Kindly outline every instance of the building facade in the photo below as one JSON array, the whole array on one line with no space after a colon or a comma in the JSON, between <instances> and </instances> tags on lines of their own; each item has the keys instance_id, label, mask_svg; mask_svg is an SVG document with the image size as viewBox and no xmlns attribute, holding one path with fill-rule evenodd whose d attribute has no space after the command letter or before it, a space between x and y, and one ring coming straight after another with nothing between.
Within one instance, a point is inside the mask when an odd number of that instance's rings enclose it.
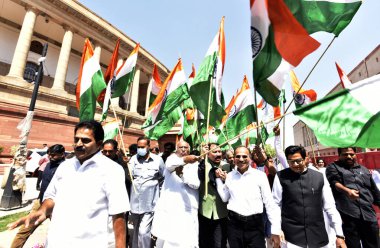
<instances>
[{"instance_id":1,"label":"building facade","mask_svg":"<svg viewBox=\"0 0 380 248\"><path fill-rule=\"evenodd\" d=\"M28 110L34 85L35 73L38 67L38 61L41 57L43 44L48 43L48 50L43 71L44 75L38 94L33 122L28 144L28 148L41 148L44 143L51 145L58 143L63 144L68 151L72 150L73 132L73 127L79 120L76 106L75 91L83 47L85 38L89 38L94 47L94 53L97 57L104 73L112 55L117 39L121 38L118 67L126 59L137 43L77 1L49 0L38 1L30 0L0 0L0 116L1 120L0 135L0 144L4 149L2 156L9 157L11 147L18 144L20 131L15 128L25 116ZM140 47L134 80L130 88L125 95L111 100L120 121L120 125L124 123L123 139L126 146L136 142L137 137L143 135L141 127L146 118L149 96L151 88L150 81L153 64L157 65L161 79L165 79L170 71L162 63L142 47ZM98 108L95 119L99 120L102 109ZM108 118L115 118L110 113Z\"/></svg>"},{"instance_id":2,"label":"building facade","mask_svg":"<svg viewBox=\"0 0 380 248\"><path fill-rule=\"evenodd\" d=\"M336 148L326 147L319 143L316 138L312 130L306 126L307 125L300 120L293 127L294 136L295 144L304 146L309 155L313 157L313 149L316 156L334 156L338 155ZM347 75L351 82L355 83L364 79L371 77L380 73L380 45L379 45L368 55ZM342 89L342 83L338 82L327 95ZM380 150L380 149L371 149L374 150ZM361 149L358 150L360 153Z\"/></svg>"}]
</instances>

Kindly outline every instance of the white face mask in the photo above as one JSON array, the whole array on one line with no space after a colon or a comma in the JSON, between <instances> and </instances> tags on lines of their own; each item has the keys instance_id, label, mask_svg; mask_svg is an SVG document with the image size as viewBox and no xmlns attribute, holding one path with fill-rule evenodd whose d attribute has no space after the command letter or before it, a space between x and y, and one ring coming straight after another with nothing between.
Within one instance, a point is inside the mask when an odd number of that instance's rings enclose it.
<instances>
[{"instance_id":1,"label":"white face mask","mask_svg":"<svg viewBox=\"0 0 380 248\"><path fill-rule=\"evenodd\" d=\"M144 157L147 153L147 149L145 148L138 148L137 150L137 154L142 157Z\"/></svg>"}]
</instances>

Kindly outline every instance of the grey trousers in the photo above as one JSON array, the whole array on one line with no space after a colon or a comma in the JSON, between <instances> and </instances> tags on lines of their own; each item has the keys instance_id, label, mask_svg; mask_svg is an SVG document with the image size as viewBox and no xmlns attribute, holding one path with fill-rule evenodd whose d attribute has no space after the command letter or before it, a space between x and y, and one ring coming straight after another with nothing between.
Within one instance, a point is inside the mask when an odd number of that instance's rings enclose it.
<instances>
[{"instance_id":1,"label":"grey trousers","mask_svg":"<svg viewBox=\"0 0 380 248\"><path fill-rule=\"evenodd\" d=\"M132 248L151 248L152 246L151 232L151 228L153 217L153 212L149 212L147 213L139 214L135 214L131 213L129 218L133 223L134 228L133 235L132 244Z\"/></svg>"}]
</instances>

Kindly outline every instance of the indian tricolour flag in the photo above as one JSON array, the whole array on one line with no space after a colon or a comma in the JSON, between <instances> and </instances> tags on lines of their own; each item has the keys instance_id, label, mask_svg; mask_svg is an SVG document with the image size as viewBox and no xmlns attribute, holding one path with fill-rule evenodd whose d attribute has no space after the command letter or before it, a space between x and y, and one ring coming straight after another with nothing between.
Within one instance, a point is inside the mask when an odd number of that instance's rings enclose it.
<instances>
[{"instance_id":1,"label":"indian tricolour flag","mask_svg":"<svg viewBox=\"0 0 380 248\"><path fill-rule=\"evenodd\" d=\"M339 63L335 62L338 73L340 80L342 88L348 88L352 86L352 83L346 74L343 70L338 64Z\"/></svg>"},{"instance_id":2,"label":"indian tricolour flag","mask_svg":"<svg viewBox=\"0 0 380 248\"><path fill-rule=\"evenodd\" d=\"M289 72L291 83L293 90L294 101L296 106L296 108L306 105L317 100L317 94L313 89L305 90L301 87L298 79L295 74L293 70Z\"/></svg>"},{"instance_id":3,"label":"indian tricolour flag","mask_svg":"<svg viewBox=\"0 0 380 248\"><path fill-rule=\"evenodd\" d=\"M278 106L280 93L285 80L285 77L290 70L300 64L304 57L316 50L320 44L310 36L302 26L295 18L282 0L251 0L251 37L252 49L254 82L257 92L263 97L265 101L273 106Z\"/></svg>"},{"instance_id":4,"label":"indian tricolour flag","mask_svg":"<svg viewBox=\"0 0 380 248\"><path fill-rule=\"evenodd\" d=\"M111 88L112 92L112 98L120 97L121 96L125 94L134 78L135 73L138 54L140 44L138 43L127 59L117 71L117 73L112 86Z\"/></svg>"},{"instance_id":5,"label":"indian tricolour flag","mask_svg":"<svg viewBox=\"0 0 380 248\"><path fill-rule=\"evenodd\" d=\"M224 25L224 18L223 16L220 26L219 31L213 40L208 50L204 59L201 64L197 74L194 79L190 88L190 94L193 101L198 110L202 113L202 115L209 119L209 124L212 126L220 126L221 117L225 115L224 108L224 98L222 92L222 79L225 61L225 48Z\"/></svg>"},{"instance_id":6,"label":"indian tricolour flag","mask_svg":"<svg viewBox=\"0 0 380 248\"><path fill-rule=\"evenodd\" d=\"M267 102L273 106L279 105L278 98L284 82L284 76L301 62L303 58L317 49L320 44L308 35L318 31L323 31L333 33L338 36L343 29L349 24L361 4L361 0L299 0L295 1L291 0L251 0L251 32L253 67L253 72L255 87L259 93Z\"/></svg>"},{"instance_id":7,"label":"indian tricolour flag","mask_svg":"<svg viewBox=\"0 0 380 248\"><path fill-rule=\"evenodd\" d=\"M113 139L117 136L119 129L119 123L115 120L113 121L107 122L107 123L103 125L104 135L104 141L109 139Z\"/></svg>"},{"instance_id":8,"label":"indian tricolour flag","mask_svg":"<svg viewBox=\"0 0 380 248\"><path fill-rule=\"evenodd\" d=\"M79 115L80 121L87 120L93 120L94 118L96 107L96 100L99 95L106 87L101 69L98 61L93 55L94 53L90 41L86 38L82 54L81 63L76 90L76 104L79 111Z\"/></svg>"},{"instance_id":9,"label":"indian tricolour flag","mask_svg":"<svg viewBox=\"0 0 380 248\"><path fill-rule=\"evenodd\" d=\"M156 64L154 64L151 81L152 87L149 99L149 106L153 103L159 92L162 86L162 84L158 71Z\"/></svg>"},{"instance_id":10,"label":"indian tricolour flag","mask_svg":"<svg viewBox=\"0 0 380 248\"><path fill-rule=\"evenodd\" d=\"M180 119L182 115L180 106L183 101L189 98L188 90L186 84L186 76L183 67L181 59L179 59L176 65L167 78L163 84L160 91L152 104L148 109L149 113L149 117L143 126L144 131L148 137L153 138L158 138L165 134Z\"/></svg>"},{"instance_id":11,"label":"indian tricolour flag","mask_svg":"<svg viewBox=\"0 0 380 248\"><path fill-rule=\"evenodd\" d=\"M333 147L355 147L376 148L380 147L380 102L378 97L380 90L380 74L353 84L350 88L344 89L299 109L292 112L296 115L312 129L318 140L322 145Z\"/></svg>"},{"instance_id":12,"label":"indian tricolour flag","mask_svg":"<svg viewBox=\"0 0 380 248\"><path fill-rule=\"evenodd\" d=\"M191 109L189 108L194 109L194 104L191 98L189 98L185 100L182 105L182 110ZM192 71L189 77L187 82L188 90L190 87L191 86L196 74L196 70L195 69L194 64L192 64Z\"/></svg>"}]
</instances>

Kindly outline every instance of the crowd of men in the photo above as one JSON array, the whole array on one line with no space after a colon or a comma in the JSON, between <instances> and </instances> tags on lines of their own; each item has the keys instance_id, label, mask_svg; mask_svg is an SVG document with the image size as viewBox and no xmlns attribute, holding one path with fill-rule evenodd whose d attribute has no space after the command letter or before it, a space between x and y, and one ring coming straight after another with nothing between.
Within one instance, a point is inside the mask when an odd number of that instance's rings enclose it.
<instances>
[{"instance_id":1,"label":"crowd of men","mask_svg":"<svg viewBox=\"0 0 380 248\"><path fill-rule=\"evenodd\" d=\"M323 160L315 164L311 163L304 148L299 146L289 146L283 151L281 147L279 128L275 129L275 140L276 158L271 158L257 145L252 151L247 147L241 146L223 153L218 143L202 144L200 151L192 150L187 142L181 141L176 144L166 144L162 155L157 147L151 147L149 137L139 137L137 143L129 147L129 154L123 154L115 140L104 140L104 133L101 125L94 121L85 121L76 125L74 132L74 158L63 159L64 149L60 144L49 148L49 160L41 177L40 202L29 215L9 224L10 229L21 226L12 247L22 247L30 233L47 218L51 219L45 247L127 247L130 242L133 248L149 248L153 247L214 248L276 247L326 247L379 248L379 230L373 205L380 206L380 192L367 168L357 163L354 148L338 148L339 160L324 168ZM133 233L128 234L128 223L133 224Z\"/></svg>"}]
</instances>

